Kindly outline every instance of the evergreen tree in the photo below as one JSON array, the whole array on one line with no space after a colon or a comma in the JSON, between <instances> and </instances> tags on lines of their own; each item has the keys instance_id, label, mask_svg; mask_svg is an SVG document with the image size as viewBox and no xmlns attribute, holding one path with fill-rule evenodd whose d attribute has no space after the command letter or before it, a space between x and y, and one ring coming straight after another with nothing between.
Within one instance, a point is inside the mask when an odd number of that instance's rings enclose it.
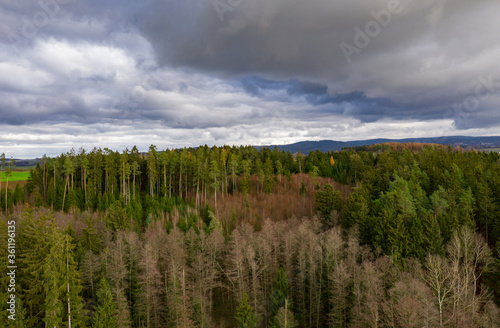
<instances>
[{"instance_id":1,"label":"evergreen tree","mask_svg":"<svg viewBox=\"0 0 500 328\"><path fill-rule=\"evenodd\" d=\"M287 278L283 268L280 268L277 273L277 275L273 287L271 294L271 311L272 315L276 315L279 309L285 305L285 300L290 299L289 292L289 287ZM288 303L289 307L291 307L289 301Z\"/></svg>"},{"instance_id":2,"label":"evergreen tree","mask_svg":"<svg viewBox=\"0 0 500 328\"><path fill-rule=\"evenodd\" d=\"M43 271L45 299L44 305L45 315L44 321L47 327L61 327L63 322L64 309L65 305L65 301L63 297L66 285L65 283L64 252L65 248L63 235L59 233L54 234L50 251L46 259L43 267Z\"/></svg>"},{"instance_id":3,"label":"evergreen tree","mask_svg":"<svg viewBox=\"0 0 500 328\"><path fill-rule=\"evenodd\" d=\"M237 312L235 317L237 322L237 328L253 328L257 327L257 322L253 310L252 306L248 302L248 293L244 292L240 303L237 309Z\"/></svg>"},{"instance_id":4,"label":"evergreen tree","mask_svg":"<svg viewBox=\"0 0 500 328\"><path fill-rule=\"evenodd\" d=\"M288 303L288 299L286 299L285 302L284 307L281 307L278 311L278 312L273 319L273 323L269 325L269 328L295 328L300 327L298 323L295 319L293 313L290 309Z\"/></svg>"},{"instance_id":5,"label":"evergreen tree","mask_svg":"<svg viewBox=\"0 0 500 328\"><path fill-rule=\"evenodd\" d=\"M292 308L291 302L291 298L289 294L289 287L287 278L283 268L280 268L277 273L277 274L271 293L271 315L272 317L269 323L269 327L281 327L280 322L281 316L278 316L278 312L282 309L286 309L285 313L288 317L290 315L286 312Z\"/></svg>"},{"instance_id":6,"label":"evergreen tree","mask_svg":"<svg viewBox=\"0 0 500 328\"><path fill-rule=\"evenodd\" d=\"M133 161L132 163L132 167L133 185L133 197L132 195L134 202L136 199L136 177L141 174L140 169L140 167L137 161Z\"/></svg>"},{"instance_id":7,"label":"evergreen tree","mask_svg":"<svg viewBox=\"0 0 500 328\"><path fill-rule=\"evenodd\" d=\"M117 328L117 307L116 303L113 299L113 296L108 281L103 277L100 281L98 290L96 295L97 299L97 304L92 322L92 328Z\"/></svg>"},{"instance_id":8,"label":"evergreen tree","mask_svg":"<svg viewBox=\"0 0 500 328\"><path fill-rule=\"evenodd\" d=\"M65 202L67 190L69 189L69 179L70 175L73 175L74 171L74 167L72 158L68 154L65 158L64 162L64 166L66 178L65 183L63 196L62 207L62 211L66 210L65 209Z\"/></svg>"},{"instance_id":9,"label":"evergreen tree","mask_svg":"<svg viewBox=\"0 0 500 328\"><path fill-rule=\"evenodd\" d=\"M12 175L12 169L14 165L14 160L11 158L7 167L4 174L6 179L5 196L5 210L7 213L8 209L8 189L9 177L13 176Z\"/></svg>"},{"instance_id":10,"label":"evergreen tree","mask_svg":"<svg viewBox=\"0 0 500 328\"><path fill-rule=\"evenodd\" d=\"M0 196L1 194L2 187L3 171L5 167L5 162L6 160L5 153L2 153L0 156Z\"/></svg>"},{"instance_id":11,"label":"evergreen tree","mask_svg":"<svg viewBox=\"0 0 500 328\"><path fill-rule=\"evenodd\" d=\"M156 184L156 180L158 176L157 161L158 163L158 153L156 147L157 146L151 145L149 149L147 160L147 167L149 179L149 188L150 196L153 197L154 193L154 188Z\"/></svg>"},{"instance_id":12,"label":"evergreen tree","mask_svg":"<svg viewBox=\"0 0 500 328\"><path fill-rule=\"evenodd\" d=\"M331 216L333 211L341 212L342 206L342 197L339 191L334 189L332 185L328 184L324 186L322 191L318 191L315 201L315 209L319 212L321 221L325 230L332 227L335 223Z\"/></svg>"}]
</instances>

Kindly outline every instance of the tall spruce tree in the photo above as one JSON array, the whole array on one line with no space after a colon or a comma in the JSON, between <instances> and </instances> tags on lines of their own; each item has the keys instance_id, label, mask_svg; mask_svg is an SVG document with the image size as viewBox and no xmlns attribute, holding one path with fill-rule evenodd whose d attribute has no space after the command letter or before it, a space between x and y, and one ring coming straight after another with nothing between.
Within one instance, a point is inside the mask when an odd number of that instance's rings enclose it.
<instances>
[{"instance_id":1,"label":"tall spruce tree","mask_svg":"<svg viewBox=\"0 0 500 328\"><path fill-rule=\"evenodd\" d=\"M244 292L240 303L237 309L237 312L235 318L237 322L237 328L253 328L257 327L257 321L254 314L252 306L248 302L248 293Z\"/></svg>"},{"instance_id":2,"label":"tall spruce tree","mask_svg":"<svg viewBox=\"0 0 500 328\"><path fill-rule=\"evenodd\" d=\"M99 284L99 288L96 295L97 299L97 304L95 308L94 316L92 322L92 328L118 328L117 317L117 305L113 298L112 292L108 282L106 278L102 277Z\"/></svg>"}]
</instances>

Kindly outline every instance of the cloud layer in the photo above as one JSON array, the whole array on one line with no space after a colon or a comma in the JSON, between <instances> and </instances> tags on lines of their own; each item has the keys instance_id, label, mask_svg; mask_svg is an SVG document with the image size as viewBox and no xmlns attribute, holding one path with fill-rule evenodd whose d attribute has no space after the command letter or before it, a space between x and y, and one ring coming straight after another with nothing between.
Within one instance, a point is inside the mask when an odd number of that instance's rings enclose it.
<instances>
[{"instance_id":1,"label":"cloud layer","mask_svg":"<svg viewBox=\"0 0 500 328\"><path fill-rule=\"evenodd\" d=\"M145 150L153 142L161 148L219 144L263 144L325 139L349 140L376 137L419 137L449 134L474 135L496 135L500 122L500 69L497 63L500 53L500 22L496 17L500 3L491 1L441 0L379 0L366 2L321 0L229 0L99 1L43 0L37 3L0 0L0 152L19 157L52 155L78 147L130 148L136 144Z\"/></svg>"}]
</instances>

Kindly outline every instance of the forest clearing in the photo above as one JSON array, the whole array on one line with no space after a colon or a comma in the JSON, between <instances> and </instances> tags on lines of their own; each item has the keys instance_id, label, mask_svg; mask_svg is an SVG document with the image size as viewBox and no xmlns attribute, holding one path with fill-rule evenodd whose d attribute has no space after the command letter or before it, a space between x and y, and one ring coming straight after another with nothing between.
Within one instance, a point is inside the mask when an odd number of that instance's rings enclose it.
<instances>
[{"instance_id":1,"label":"forest clearing","mask_svg":"<svg viewBox=\"0 0 500 328\"><path fill-rule=\"evenodd\" d=\"M10 182L27 181L30 175L30 171L22 171L14 170L8 180ZM7 178L3 176L1 180L2 182L6 182L7 180Z\"/></svg>"}]
</instances>

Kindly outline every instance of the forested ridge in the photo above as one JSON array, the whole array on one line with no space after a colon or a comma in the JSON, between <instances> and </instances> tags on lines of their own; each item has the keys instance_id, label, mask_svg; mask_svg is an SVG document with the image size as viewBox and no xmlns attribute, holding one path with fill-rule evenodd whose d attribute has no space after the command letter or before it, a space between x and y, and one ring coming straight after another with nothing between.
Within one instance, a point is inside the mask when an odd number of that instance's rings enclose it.
<instances>
[{"instance_id":1,"label":"forested ridge","mask_svg":"<svg viewBox=\"0 0 500 328\"><path fill-rule=\"evenodd\" d=\"M20 327L278 327L500 327L500 263L500 156L496 153L485 153L435 145L392 143L367 147L356 147L337 152L290 153L276 149L245 147L207 147L160 150L152 145L146 154L135 148L120 153L108 149L72 150L55 158L44 158L33 170L24 188L0 188L1 207L0 234L7 237L7 221L16 221L17 299L17 319L15 323L7 319L7 264L1 266L0 322ZM7 239L2 236L0 248L2 263L7 262Z\"/></svg>"}]
</instances>

